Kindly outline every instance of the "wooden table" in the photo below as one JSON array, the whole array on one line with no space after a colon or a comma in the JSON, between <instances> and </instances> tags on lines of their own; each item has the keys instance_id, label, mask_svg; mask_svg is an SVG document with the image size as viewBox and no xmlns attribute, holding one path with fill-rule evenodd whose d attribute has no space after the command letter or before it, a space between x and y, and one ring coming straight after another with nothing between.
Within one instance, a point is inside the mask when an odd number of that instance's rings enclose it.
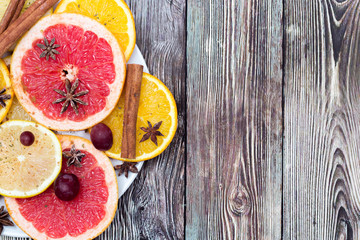
<instances>
[{"instance_id":1,"label":"wooden table","mask_svg":"<svg viewBox=\"0 0 360 240\"><path fill-rule=\"evenodd\" d=\"M360 211L360 37L360 0L354 0L245 0L127 0L134 14L137 30L137 41L152 74L162 79L175 96L179 113L179 128L174 140L167 150L158 158L147 162L133 185L121 199L114 222L98 239L322 239L359 239Z\"/></svg>"}]
</instances>

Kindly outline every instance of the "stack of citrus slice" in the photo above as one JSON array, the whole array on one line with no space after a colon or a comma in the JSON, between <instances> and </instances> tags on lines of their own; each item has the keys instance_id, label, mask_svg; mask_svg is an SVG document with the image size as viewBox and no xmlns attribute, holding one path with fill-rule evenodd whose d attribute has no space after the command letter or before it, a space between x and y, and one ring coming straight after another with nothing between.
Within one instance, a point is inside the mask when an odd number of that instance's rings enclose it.
<instances>
[{"instance_id":1,"label":"stack of citrus slice","mask_svg":"<svg viewBox=\"0 0 360 240\"><path fill-rule=\"evenodd\" d=\"M123 128L124 98L122 91L125 79L126 61L130 59L135 46L135 26L132 14L125 2L121 0L62 0L53 14L43 18L28 31L19 42L12 55L0 61L0 91L4 89L0 95L0 121L7 120L0 127L0 194L6 196L5 202L11 216L16 224L34 239L45 239L78 240L95 238L108 227L114 217L118 200L118 187L116 174L108 156L115 159L138 162L154 158L164 151L173 139L177 126L177 110L175 100L168 88L157 78L149 74L143 73L137 124L136 144L136 159L121 159L121 149ZM88 140L72 136L56 135L48 128L63 131L89 129L100 121L106 124L112 131L114 142L112 148L104 153L98 150ZM75 198L68 200L62 199L56 192L56 182L52 184L59 174L73 174L79 181L79 191ZM73 165L69 163L67 153L81 154L82 160ZM0 3L0 18L1 18L10 0L5 0ZM36 0L26 0L25 9ZM11 84L6 64L11 67ZM39 123L18 120L29 120L33 119ZM1 94L8 94L6 98L1 99ZM25 135L32 140L22 140Z\"/></svg>"},{"instance_id":2,"label":"stack of citrus slice","mask_svg":"<svg viewBox=\"0 0 360 240\"><path fill-rule=\"evenodd\" d=\"M11 216L15 223L34 239L51 239L76 240L93 239L106 229L112 221L116 212L118 199L118 191L116 174L111 163L105 154L95 149L89 141L85 139L73 136L58 136L64 151L69 150L73 146L86 155L82 160L82 167L77 167L73 165L68 167L64 158L62 169L62 173L70 173L76 175L80 181L80 191L76 198L70 201L61 201L55 194L54 190L51 186L43 193L34 197L25 199L5 198L7 208Z\"/></svg>"}]
</instances>

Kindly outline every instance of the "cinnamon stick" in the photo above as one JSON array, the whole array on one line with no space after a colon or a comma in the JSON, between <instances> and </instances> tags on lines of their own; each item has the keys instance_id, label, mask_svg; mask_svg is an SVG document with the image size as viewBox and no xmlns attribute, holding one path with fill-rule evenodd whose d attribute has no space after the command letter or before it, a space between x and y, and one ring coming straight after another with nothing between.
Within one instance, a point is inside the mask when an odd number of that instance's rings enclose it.
<instances>
[{"instance_id":1,"label":"cinnamon stick","mask_svg":"<svg viewBox=\"0 0 360 240\"><path fill-rule=\"evenodd\" d=\"M141 86L143 71L143 66L136 64L128 64L127 71L125 86L125 101L124 112L123 131L121 153L121 158L136 159L136 127L138 111L140 96Z\"/></svg>"},{"instance_id":2,"label":"cinnamon stick","mask_svg":"<svg viewBox=\"0 0 360 240\"><path fill-rule=\"evenodd\" d=\"M6 10L2 19L1 18L0 27L0 34L4 32L8 26L16 11L19 0L11 0Z\"/></svg>"},{"instance_id":3,"label":"cinnamon stick","mask_svg":"<svg viewBox=\"0 0 360 240\"><path fill-rule=\"evenodd\" d=\"M9 24L13 23L20 15L23 7L25 3L25 0L18 0L18 4L15 12Z\"/></svg>"},{"instance_id":4,"label":"cinnamon stick","mask_svg":"<svg viewBox=\"0 0 360 240\"><path fill-rule=\"evenodd\" d=\"M0 56L2 56L15 42L35 24L46 12L58 2L58 0L37 0L22 14L12 23L9 26L4 32L0 34Z\"/></svg>"}]
</instances>

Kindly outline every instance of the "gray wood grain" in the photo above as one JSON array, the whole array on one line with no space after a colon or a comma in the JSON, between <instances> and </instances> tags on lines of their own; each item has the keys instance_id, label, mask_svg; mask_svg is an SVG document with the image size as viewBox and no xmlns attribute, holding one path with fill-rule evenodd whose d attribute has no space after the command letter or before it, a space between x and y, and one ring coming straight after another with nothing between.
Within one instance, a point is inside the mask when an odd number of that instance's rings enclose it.
<instances>
[{"instance_id":1,"label":"gray wood grain","mask_svg":"<svg viewBox=\"0 0 360 240\"><path fill-rule=\"evenodd\" d=\"M359 159L360 153L360 100L359 96L360 90L359 78L360 72L359 44L360 42L359 29L360 6L358 1L327 0L319 1L291 1L285 1L285 62L284 161L284 210L283 217L284 239L359 239L360 209L360 177Z\"/></svg>"},{"instance_id":2,"label":"gray wood grain","mask_svg":"<svg viewBox=\"0 0 360 240\"><path fill-rule=\"evenodd\" d=\"M188 0L188 21L187 60L188 72L187 95L188 99L187 120L187 136L186 239L281 239L282 153L282 0L252 0L244 1L232 0L224 1L210 0L206 1Z\"/></svg>"}]
</instances>

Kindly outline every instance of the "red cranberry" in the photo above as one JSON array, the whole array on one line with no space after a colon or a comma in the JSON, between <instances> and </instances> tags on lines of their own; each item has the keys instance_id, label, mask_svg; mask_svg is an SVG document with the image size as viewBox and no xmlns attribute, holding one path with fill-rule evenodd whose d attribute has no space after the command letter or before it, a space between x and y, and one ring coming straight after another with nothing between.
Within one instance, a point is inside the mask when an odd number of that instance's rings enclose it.
<instances>
[{"instance_id":1,"label":"red cranberry","mask_svg":"<svg viewBox=\"0 0 360 240\"><path fill-rule=\"evenodd\" d=\"M23 132L20 136L20 142L25 146L30 146L34 143L35 137L33 133L29 131L27 131Z\"/></svg>"},{"instance_id":2,"label":"red cranberry","mask_svg":"<svg viewBox=\"0 0 360 240\"><path fill-rule=\"evenodd\" d=\"M102 151L105 151L110 150L113 144L113 135L111 129L106 125L102 123L95 125L92 129L90 135L91 140L95 148Z\"/></svg>"},{"instance_id":3,"label":"red cranberry","mask_svg":"<svg viewBox=\"0 0 360 240\"><path fill-rule=\"evenodd\" d=\"M72 174L67 174L61 173L57 178L55 181L54 185L55 195L60 199L64 201L68 201L72 200L78 195L80 187L80 184L78 179L76 175Z\"/></svg>"}]
</instances>

